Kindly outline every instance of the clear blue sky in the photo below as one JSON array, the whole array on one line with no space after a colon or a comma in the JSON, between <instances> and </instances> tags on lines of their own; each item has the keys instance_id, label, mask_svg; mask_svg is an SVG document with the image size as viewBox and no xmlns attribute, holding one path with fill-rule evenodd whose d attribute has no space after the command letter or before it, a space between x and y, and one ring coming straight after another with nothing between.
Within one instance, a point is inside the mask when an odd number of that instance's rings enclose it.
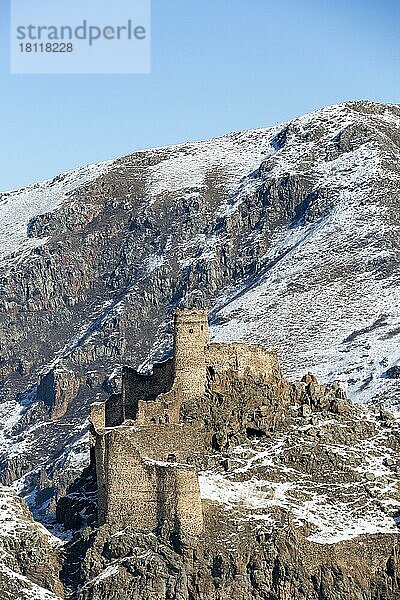
<instances>
[{"instance_id":1,"label":"clear blue sky","mask_svg":"<svg viewBox=\"0 0 400 600\"><path fill-rule=\"evenodd\" d=\"M235 130L268 126L322 106L351 99L365 99L396 103L400 101L400 1L393 0L152 0L152 75L60 75L33 76L9 74L8 29L8 0L1 0L0 107L1 131L0 156L0 190L11 189L52 176L78 166L123 155L137 149L211 137Z\"/></svg>"}]
</instances>

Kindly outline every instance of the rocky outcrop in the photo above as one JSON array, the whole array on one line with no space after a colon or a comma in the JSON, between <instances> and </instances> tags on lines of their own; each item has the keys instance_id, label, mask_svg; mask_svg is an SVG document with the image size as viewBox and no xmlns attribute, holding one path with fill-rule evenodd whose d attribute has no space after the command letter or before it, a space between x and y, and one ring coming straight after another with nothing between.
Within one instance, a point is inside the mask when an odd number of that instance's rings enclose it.
<instances>
[{"instance_id":1,"label":"rocky outcrop","mask_svg":"<svg viewBox=\"0 0 400 600\"><path fill-rule=\"evenodd\" d=\"M58 552L60 545L60 541L47 532L45 528L34 521L30 512L24 501L8 488L0 487L0 554L1 558L0 571L0 596L5 599L14 600L27 597L34 598L43 598L43 600L55 600L64 594L64 589L59 578L60 566Z\"/></svg>"},{"instance_id":2,"label":"rocky outcrop","mask_svg":"<svg viewBox=\"0 0 400 600\"><path fill-rule=\"evenodd\" d=\"M96 526L97 522L97 490L94 457L92 457L91 465L84 469L80 476L72 482L58 500L56 504L56 522L62 524L65 530L81 530L84 526L91 525Z\"/></svg>"},{"instance_id":3,"label":"rocky outcrop","mask_svg":"<svg viewBox=\"0 0 400 600\"><path fill-rule=\"evenodd\" d=\"M52 419L57 419L63 416L67 411L69 406L76 396L80 386L80 382L73 371L58 367L54 368L40 378L37 390L37 400L43 402L47 408Z\"/></svg>"},{"instance_id":4,"label":"rocky outcrop","mask_svg":"<svg viewBox=\"0 0 400 600\"><path fill-rule=\"evenodd\" d=\"M273 532L263 529L243 528L239 536L232 521L227 527L224 518L212 506L206 512L208 529L204 540L195 545L188 540L184 547L177 549L164 539L151 535L139 534L127 528L115 537L104 527L80 542L74 544L74 553L82 557L77 570L65 565L65 574L85 582L71 597L75 600L99 600L103 598L125 600L226 600L230 598L266 600L380 600L395 600L399 593L399 570L398 557L399 547L395 536L389 537L383 542L372 536L366 538L362 546L357 542L342 543L339 547L325 547L309 543L295 531L290 523L283 520L280 528ZM226 545L227 536L232 542Z\"/></svg>"}]
</instances>

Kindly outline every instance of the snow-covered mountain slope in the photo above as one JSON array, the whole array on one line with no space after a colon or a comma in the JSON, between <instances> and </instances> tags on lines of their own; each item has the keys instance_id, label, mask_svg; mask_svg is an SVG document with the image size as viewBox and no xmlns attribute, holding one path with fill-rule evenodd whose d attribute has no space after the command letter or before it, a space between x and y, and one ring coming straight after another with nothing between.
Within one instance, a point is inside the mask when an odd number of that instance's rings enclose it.
<instances>
[{"instance_id":1,"label":"snow-covered mountain slope","mask_svg":"<svg viewBox=\"0 0 400 600\"><path fill-rule=\"evenodd\" d=\"M40 240L28 236L30 220L38 215L55 210L63 201L67 201L71 192L95 179L110 168L112 161L77 169L71 172L56 177L52 180L40 182L18 190L0 193L0 264L4 264L10 256L17 256L19 262L31 250L41 244Z\"/></svg>"},{"instance_id":2,"label":"snow-covered mountain slope","mask_svg":"<svg viewBox=\"0 0 400 600\"><path fill-rule=\"evenodd\" d=\"M247 178L219 209L217 214L220 219L238 212L252 194L262 193L269 182L312 180L312 190L304 214L273 231L267 252L261 257L262 266L254 279L221 294L214 305L215 322L214 335L216 340L258 342L277 347L288 377L299 377L309 367L325 381L339 379L354 400L364 403L387 400L395 411L400 400L399 383L384 374L400 362L399 339L400 327L400 221L400 113L397 107L381 107L375 114L373 104L331 106L302 117L280 128L270 130L270 143L274 151L262 164L258 172ZM228 235L206 236L200 241L196 255L185 262L186 266L219 259L221 251L227 243ZM253 231L249 245L255 245L264 231Z\"/></svg>"},{"instance_id":3,"label":"snow-covered mountain slope","mask_svg":"<svg viewBox=\"0 0 400 600\"><path fill-rule=\"evenodd\" d=\"M224 323L216 327L215 336L222 340L243 339L270 343L278 348L288 375L297 378L308 366L324 380L340 379L345 385L351 397L363 403L390 397L394 409L400 399L399 383L383 376L387 370L400 362L399 337L400 311L399 259L400 237L400 176L398 171L400 123L389 111L381 116L381 120L369 120L369 115L354 121L348 118L345 107L326 109L328 121L324 136L305 149L300 142L281 149L278 164L268 173L268 177L283 176L285 172L313 176L316 190L327 198L331 207L316 219L304 220L278 229L264 260L268 266L252 287L225 297L218 315ZM330 160L326 160L326 152L340 129L351 137L364 128L363 143ZM306 137L309 129L315 127L315 114L297 120L299 138ZM386 123L392 123L393 142L383 143ZM298 170L296 166L308 160L306 170Z\"/></svg>"},{"instance_id":4,"label":"snow-covered mountain slope","mask_svg":"<svg viewBox=\"0 0 400 600\"><path fill-rule=\"evenodd\" d=\"M112 162L73 172L49 182L3 195L0 202L0 237L3 246L0 267L0 362L2 431L1 468L3 482L12 483L34 503L33 487L56 488L61 495L84 463L85 430L89 403L104 397L118 386L118 372L124 362L144 366L171 351L170 320L172 308L181 301L186 289L198 290L210 307L214 339L255 341L277 347L286 376L294 379L310 368L322 380L340 379L354 399L364 404L384 402L396 411L399 403L399 379L395 379L400 331L399 275L400 107L366 102L351 102L323 109L273 128L235 133L213 140L139 152ZM38 475L42 466L47 477Z\"/></svg>"},{"instance_id":5,"label":"snow-covered mountain slope","mask_svg":"<svg viewBox=\"0 0 400 600\"><path fill-rule=\"evenodd\" d=\"M247 445L237 446L230 455L229 468L211 469L200 474L200 484L202 497L223 506L234 515L238 523L252 522L260 526L273 526L276 519L274 512L277 508L286 509L293 519L297 527L304 528L307 539L318 544L333 544L367 534L388 533L396 534L400 523L397 454L387 443L389 430L368 414L354 411L353 418L345 422L338 422L334 417L314 419L312 424L299 417L289 430L268 439L254 439ZM399 431L396 425L390 433Z\"/></svg>"}]
</instances>

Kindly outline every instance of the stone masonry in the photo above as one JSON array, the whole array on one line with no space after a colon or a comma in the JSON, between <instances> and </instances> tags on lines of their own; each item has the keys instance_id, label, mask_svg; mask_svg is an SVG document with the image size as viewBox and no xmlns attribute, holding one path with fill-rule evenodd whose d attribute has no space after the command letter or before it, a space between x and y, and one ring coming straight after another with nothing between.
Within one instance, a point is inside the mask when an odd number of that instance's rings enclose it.
<instances>
[{"instance_id":1,"label":"stone masonry","mask_svg":"<svg viewBox=\"0 0 400 600\"><path fill-rule=\"evenodd\" d=\"M210 343L207 309L177 309L174 314L174 358L153 366L153 375L145 376L128 367L123 370L122 394L112 395L106 403L94 403L91 408L92 438L96 467L98 494L98 524L108 523L117 529L130 525L139 530L146 529L152 531L167 521L172 525L175 531L197 536L201 535L203 528L203 518L196 464L206 449L206 431L203 422L181 422L181 408L186 402L203 396L211 380L215 386L231 372L238 378L250 375L257 381L268 382L273 372L279 369L276 353L260 346L235 343Z\"/></svg>"}]
</instances>

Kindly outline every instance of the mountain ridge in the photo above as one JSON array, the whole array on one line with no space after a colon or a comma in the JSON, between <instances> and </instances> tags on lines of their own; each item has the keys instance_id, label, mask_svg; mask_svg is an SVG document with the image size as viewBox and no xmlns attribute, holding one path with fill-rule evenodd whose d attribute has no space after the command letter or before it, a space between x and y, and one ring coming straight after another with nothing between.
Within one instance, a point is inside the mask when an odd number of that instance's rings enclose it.
<instances>
[{"instance_id":1,"label":"mountain ridge","mask_svg":"<svg viewBox=\"0 0 400 600\"><path fill-rule=\"evenodd\" d=\"M24 189L23 206L29 205L32 190L42 194L46 207L39 200L33 214L22 211L12 251L1 264L0 329L2 334L0 370L3 382L2 478L7 484L19 479L18 489L30 492L35 482L26 484L25 475L43 465L50 473L55 459L65 446L81 448L85 443L82 437L89 401L102 398L119 385L118 371L124 362L146 369L152 360L169 354L171 345L169 318L164 318L181 299L187 287L201 290L211 309L211 325L215 340L240 340L278 346L286 375L297 378L310 367L324 380L339 379L355 400L374 403L384 401L394 409L398 400L397 381L381 376L397 363L396 305L397 289L387 291L397 278L398 227L394 218L398 206L400 107L367 102L351 102L327 107L273 127L231 133L215 139L135 152L122 158L79 169ZM46 395L43 377L57 367L67 374L67 390L55 387ZM11 195L0 195L0 228L4 239L10 239L9 220L1 219ZM371 298L366 310L362 291L368 289ZM375 339L376 331L387 340Z\"/></svg>"},{"instance_id":2,"label":"mountain ridge","mask_svg":"<svg viewBox=\"0 0 400 600\"><path fill-rule=\"evenodd\" d=\"M201 576L212 586L274 598L307 589L307 598L328 597L334 584L335 599L359 593L358 598L396 598L397 588L398 467L396 449L398 445L400 300L400 106L363 102L351 102L327 107L273 127L232 133L215 139L136 152L119 159L84 167L14 192L0 194L0 480L26 499L33 514L61 538L76 537L65 545L67 578L76 579L77 556L83 584L75 598L91 600L133 585L129 572L148 572L147 555L160 566L160 578L141 576L136 590L170 587L179 598L188 598L187 581L201 589ZM192 572L175 550L162 539L122 532L120 547L104 528L80 535L74 514L62 514L75 502L84 516L79 492L94 503L89 461L88 406L120 391L122 366L127 364L147 371L153 362L171 356L171 313L190 292L210 307L212 341L239 341L277 347L286 379L299 380L310 369L334 391L341 385L358 405L344 415L289 413L284 431L246 442L200 474L202 495L211 525L223 521L224 537L201 563L201 575ZM9 556L0 565L7 586L45 598L55 594L32 587L32 583L50 587L48 572L35 579L36 555L58 563L49 545L40 541L43 530L22 513L10 490L1 490L17 517ZM374 567L354 583L340 556L357 556L354 569L364 568L364 549ZM250 559L231 527L238 514L252 547ZM33 549L22 578L16 552L25 538ZM315 573L307 557L310 553L323 562ZM253 535L248 514L264 525ZM234 572L242 574L235 584L228 579ZM133 544L139 555L123 554ZM275 531L272 515L283 521ZM72 527L72 533L64 530L57 519ZM9 549L8 532L0 544ZM300 557L292 549L301 545ZM328 484L335 472L335 485ZM321 463L316 472L315 456Z\"/></svg>"}]
</instances>

